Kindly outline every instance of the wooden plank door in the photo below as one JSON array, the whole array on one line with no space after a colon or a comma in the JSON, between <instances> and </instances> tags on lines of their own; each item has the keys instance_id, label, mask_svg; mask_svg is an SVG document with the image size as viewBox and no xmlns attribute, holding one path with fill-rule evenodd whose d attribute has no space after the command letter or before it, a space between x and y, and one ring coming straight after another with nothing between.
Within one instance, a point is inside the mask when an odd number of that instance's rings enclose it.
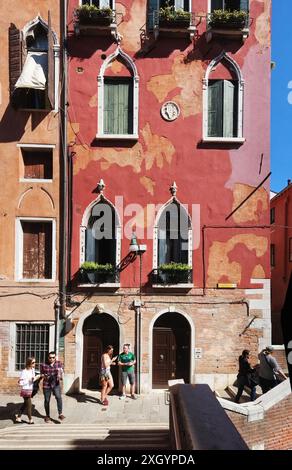
<instances>
[{"instance_id":1,"label":"wooden plank door","mask_svg":"<svg viewBox=\"0 0 292 470\"><path fill-rule=\"evenodd\" d=\"M89 389L99 389L99 378L100 364L102 352L102 340L99 334L91 334L89 335L84 335L83 363L82 388Z\"/></svg>"},{"instance_id":2,"label":"wooden plank door","mask_svg":"<svg viewBox=\"0 0 292 470\"><path fill-rule=\"evenodd\" d=\"M176 378L176 339L172 329L168 328L153 328L153 366L152 371L153 381L152 388L168 388L168 380Z\"/></svg>"}]
</instances>

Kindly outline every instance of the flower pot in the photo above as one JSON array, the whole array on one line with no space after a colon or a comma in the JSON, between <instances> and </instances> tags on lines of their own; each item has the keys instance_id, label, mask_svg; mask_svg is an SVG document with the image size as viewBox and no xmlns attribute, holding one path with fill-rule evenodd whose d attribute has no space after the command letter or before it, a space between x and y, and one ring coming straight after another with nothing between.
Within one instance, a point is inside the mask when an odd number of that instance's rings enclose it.
<instances>
[{"instance_id":1,"label":"flower pot","mask_svg":"<svg viewBox=\"0 0 292 470\"><path fill-rule=\"evenodd\" d=\"M159 21L159 27L162 28L175 28L179 29L180 28L186 28L188 27L190 23L190 19L186 18L181 18L171 19L161 18Z\"/></svg>"},{"instance_id":2,"label":"flower pot","mask_svg":"<svg viewBox=\"0 0 292 470\"><path fill-rule=\"evenodd\" d=\"M245 21L246 20L242 21L222 22L218 20L216 21L212 21L210 22L210 26L215 29L231 29L229 30L241 29L245 27Z\"/></svg>"},{"instance_id":3,"label":"flower pot","mask_svg":"<svg viewBox=\"0 0 292 470\"><path fill-rule=\"evenodd\" d=\"M79 23L82 24L102 26L109 26L112 22L112 16L110 15L102 15L98 13L94 12L89 13L91 14L83 14L79 13Z\"/></svg>"}]
</instances>

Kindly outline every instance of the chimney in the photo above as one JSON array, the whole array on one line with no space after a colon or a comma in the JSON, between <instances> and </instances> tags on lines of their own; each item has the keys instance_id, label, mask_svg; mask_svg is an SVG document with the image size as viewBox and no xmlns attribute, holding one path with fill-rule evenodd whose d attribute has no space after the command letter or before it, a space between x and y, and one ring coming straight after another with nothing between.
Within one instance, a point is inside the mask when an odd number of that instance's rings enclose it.
<instances>
[{"instance_id":1,"label":"chimney","mask_svg":"<svg viewBox=\"0 0 292 470\"><path fill-rule=\"evenodd\" d=\"M288 187L291 183L291 179L288 179L287 182Z\"/></svg>"}]
</instances>

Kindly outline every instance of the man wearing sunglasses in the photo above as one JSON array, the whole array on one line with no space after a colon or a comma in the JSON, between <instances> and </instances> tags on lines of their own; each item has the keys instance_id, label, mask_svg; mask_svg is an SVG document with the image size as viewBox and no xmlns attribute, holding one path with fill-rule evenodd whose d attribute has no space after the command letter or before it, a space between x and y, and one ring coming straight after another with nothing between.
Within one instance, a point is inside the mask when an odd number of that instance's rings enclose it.
<instances>
[{"instance_id":1,"label":"man wearing sunglasses","mask_svg":"<svg viewBox=\"0 0 292 470\"><path fill-rule=\"evenodd\" d=\"M44 420L47 424L51 422L50 413L50 403L52 392L56 399L59 418L61 421L65 419L65 417L62 413L62 407L63 409L61 393L60 382L63 377L63 366L61 362L56 359L56 355L54 351L51 351L48 356L48 360L46 364L41 364L40 371L43 378L44 407L45 407L46 416Z\"/></svg>"}]
</instances>

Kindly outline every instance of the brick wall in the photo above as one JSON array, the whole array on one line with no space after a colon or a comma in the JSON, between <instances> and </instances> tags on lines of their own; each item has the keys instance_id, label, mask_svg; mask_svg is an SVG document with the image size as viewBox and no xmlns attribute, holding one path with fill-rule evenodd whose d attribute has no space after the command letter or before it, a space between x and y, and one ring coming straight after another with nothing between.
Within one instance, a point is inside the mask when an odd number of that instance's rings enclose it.
<instances>
[{"instance_id":1,"label":"brick wall","mask_svg":"<svg viewBox=\"0 0 292 470\"><path fill-rule=\"evenodd\" d=\"M264 413L264 419L258 421L250 422L247 421L247 417L231 411L226 411L228 415L250 448L251 449L255 447L262 448L266 450L292 450L292 393Z\"/></svg>"}]
</instances>

